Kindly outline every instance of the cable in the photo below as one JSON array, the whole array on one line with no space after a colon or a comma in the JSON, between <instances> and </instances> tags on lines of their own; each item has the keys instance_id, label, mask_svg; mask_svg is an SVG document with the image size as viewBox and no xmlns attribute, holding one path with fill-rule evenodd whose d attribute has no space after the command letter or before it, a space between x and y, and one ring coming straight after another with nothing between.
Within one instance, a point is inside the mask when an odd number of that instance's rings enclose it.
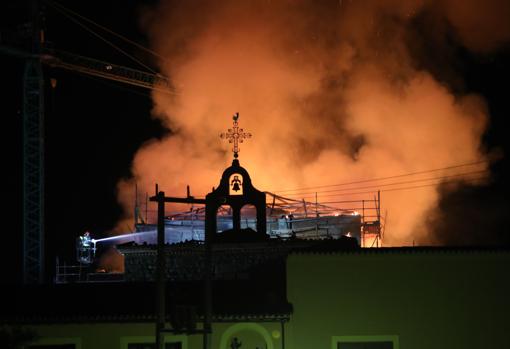
<instances>
[{"instance_id":1,"label":"cable","mask_svg":"<svg viewBox=\"0 0 510 349\"><path fill-rule=\"evenodd\" d=\"M145 94L137 91L137 90L129 88L124 86L120 86L119 84L115 84L106 82L104 79L100 79L93 76L91 76L87 74L80 74L85 77L93 80L106 86L107 86L120 89L137 95L142 96L151 100L152 100L152 98L149 94Z\"/></svg>"},{"instance_id":2,"label":"cable","mask_svg":"<svg viewBox=\"0 0 510 349\"><path fill-rule=\"evenodd\" d=\"M415 180L383 184L376 186L340 189L341 190L349 190L383 186L407 184L430 180L437 180L484 173L488 173L488 171L485 170L481 171L474 171L466 173ZM440 181L440 182L408 187L393 188L380 190L378 192L387 192L405 190L409 190L428 187L446 183L458 182L458 178L454 180ZM286 200L293 201L292 203L278 204L274 207L281 208L290 208L294 205L302 205L304 201L284 197L268 192L264 192L267 194L275 197L281 200ZM370 194L376 194L378 190L373 191L353 192L328 195L321 195L321 197L329 197L348 196ZM344 200L342 201L331 201L318 203L320 204L317 205L322 207L326 205L345 203L358 203L363 201L367 201L371 202L373 200ZM362 208L347 208L325 207L330 210L356 210ZM481 177L469 178L464 178L471 180L487 179L487 176L479 176ZM362 207L366 210L377 210L379 207L368 207ZM456 165L448 167L449 168L468 166L466 165ZM307 199L315 199L315 195L314 197L303 197L302 200ZM305 202L305 204L316 205L315 203L309 202ZM440 169L436 169L425 172L432 172ZM294 196L298 194L290 194ZM322 191L325 192L332 192L330 191ZM396 176L392 176L393 179ZM400 177L404 175L399 175Z\"/></svg>"},{"instance_id":3,"label":"cable","mask_svg":"<svg viewBox=\"0 0 510 349\"><path fill-rule=\"evenodd\" d=\"M317 205L324 209L328 209L330 211L357 211L363 209L367 211L371 211L380 209L378 207L374 207L366 206L358 208L332 207L331 206L327 207L326 205L361 202L366 201L371 202L372 200L347 200L342 201L330 201L322 202ZM380 190L379 192L388 192L404 190L410 190L435 186L440 184L456 182L459 180L451 180L449 181L444 181L437 183L433 183L415 186L404 187L398 188L393 188ZM333 197L350 195L373 194L377 193L377 191L367 191L363 192L343 193L331 195L322 195L322 197ZM474 180L487 179L487 176L479 176L481 177L469 178L469 180ZM364 215L365 218L378 218L380 215ZM476 171L472 174L488 172L486 171ZM327 213L327 212L321 209L320 214ZM454 177L460 175L453 175L451 176L442 176L445 177ZM315 203L306 202L313 206ZM290 204L288 208L288 209L292 208L292 204ZM279 205L279 208L286 208Z\"/></svg>"},{"instance_id":4,"label":"cable","mask_svg":"<svg viewBox=\"0 0 510 349\"><path fill-rule=\"evenodd\" d=\"M70 9L59 3L47 0L45 2L49 3L52 6L57 6L66 11L87 22L92 24L105 31L133 45L144 51L145 51L163 60L168 61L167 57L164 57L156 52L122 35L117 33L110 29L82 15Z\"/></svg>"},{"instance_id":5,"label":"cable","mask_svg":"<svg viewBox=\"0 0 510 349\"><path fill-rule=\"evenodd\" d=\"M378 191L381 192L388 192L395 191L412 189L428 187L432 186L436 186L440 184L456 182L459 180L452 180L450 181L445 181L437 183L434 183L417 186L405 187L401 188L385 189ZM371 194L375 194L378 192L376 191L366 191L364 192L360 192L344 193L329 195L323 195L320 197L330 197L347 196L354 195ZM488 179L486 178L488 177L484 176L482 177L470 178L470 180L475 180ZM321 204L330 204L334 202L332 202L321 202ZM312 197L307 197L310 198Z\"/></svg>"},{"instance_id":6,"label":"cable","mask_svg":"<svg viewBox=\"0 0 510 349\"><path fill-rule=\"evenodd\" d=\"M403 190L407 190L421 188L428 186L433 186L439 184L457 182L454 180L450 181L448 181L437 183L425 185L415 186L400 188L389 189L381 190L381 192L387 192ZM482 177L470 178L470 180L478 180L487 179L486 175Z\"/></svg>"},{"instance_id":7,"label":"cable","mask_svg":"<svg viewBox=\"0 0 510 349\"><path fill-rule=\"evenodd\" d=\"M125 55L129 58L142 66L150 71L154 74L157 74L157 72L139 60L108 40L88 27L71 16L62 9L57 6L51 2L47 2L56 10L65 16L70 20L101 40L105 42L117 50Z\"/></svg>"},{"instance_id":8,"label":"cable","mask_svg":"<svg viewBox=\"0 0 510 349\"><path fill-rule=\"evenodd\" d=\"M382 177L357 181L344 183L310 187L297 188L293 189L278 190L274 190L271 192L278 192L278 193L302 190L306 190L318 188L323 188L348 185L352 184L356 184L374 181L390 179L427 173L434 172L456 168L471 166L477 165L488 162L488 160L484 160L480 161L450 166L428 170L406 173L407 174L395 175L386 177Z\"/></svg>"},{"instance_id":9,"label":"cable","mask_svg":"<svg viewBox=\"0 0 510 349\"><path fill-rule=\"evenodd\" d=\"M435 177L405 181L390 183L360 187L347 188L330 190L314 192L309 192L289 194L290 196L301 195L308 195L318 193L316 194L323 193L336 192L356 189L362 189L377 188L387 186L406 184L414 183L432 180L438 180L442 179L458 177L475 174L487 173L490 171L484 170L479 171L475 171L463 173L458 174Z\"/></svg>"}]
</instances>

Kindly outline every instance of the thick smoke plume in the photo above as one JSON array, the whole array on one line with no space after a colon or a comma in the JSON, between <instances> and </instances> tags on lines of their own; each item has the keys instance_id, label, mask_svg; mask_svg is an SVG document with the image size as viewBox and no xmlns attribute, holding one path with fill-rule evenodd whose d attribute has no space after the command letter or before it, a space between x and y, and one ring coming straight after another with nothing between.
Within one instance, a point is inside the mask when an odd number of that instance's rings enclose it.
<instances>
[{"instance_id":1,"label":"thick smoke plume","mask_svg":"<svg viewBox=\"0 0 510 349\"><path fill-rule=\"evenodd\" d=\"M445 1L317 1L313 0L277 1L177 1L163 0L157 7L144 12L142 23L150 36L153 48L168 60L159 62L162 72L174 80L177 95L154 93L154 116L162 119L171 132L168 137L145 144L136 155L133 164L134 179L119 183L119 198L130 214L133 206L133 180L151 193L155 182L169 195L184 195L188 183L194 196L202 196L218 184L221 171L230 164L232 157L229 146L217 136L231 125L231 115L240 111L240 126L253 133L253 139L241 145L240 162L250 172L254 183L260 190L273 191L338 183L438 168L485 159L480 139L486 129L488 117L483 100L475 95L453 93L437 67L432 71L426 70L429 55L437 57L439 52L427 52L423 33L441 43L448 55L448 41L475 52L485 54L510 38L510 8L506 1L449 0ZM388 212L385 241L387 245L411 244L414 240L430 243L426 221L428 213L436 207L439 197L436 186L382 193L383 210ZM485 169L483 163L476 170Z\"/></svg>"}]
</instances>

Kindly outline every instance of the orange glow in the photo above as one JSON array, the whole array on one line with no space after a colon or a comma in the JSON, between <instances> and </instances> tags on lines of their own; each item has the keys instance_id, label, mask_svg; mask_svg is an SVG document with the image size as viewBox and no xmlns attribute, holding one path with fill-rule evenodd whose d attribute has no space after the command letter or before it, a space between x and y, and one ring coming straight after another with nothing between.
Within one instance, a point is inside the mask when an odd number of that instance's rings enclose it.
<instances>
[{"instance_id":1,"label":"orange glow","mask_svg":"<svg viewBox=\"0 0 510 349\"><path fill-rule=\"evenodd\" d=\"M372 248L383 247L380 240L378 236L374 234L364 234L361 240L361 243L362 247L367 248Z\"/></svg>"},{"instance_id":2,"label":"orange glow","mask_svg":"<svg viewBox=\"0 0 510 349\"><path fill-rule=\"evenodd\" d=\"M352 1L326 8L306 0L294 2L238 1L204 1L199 12L188 2L163 2L159 7L147 13L143 20L152 40L153 48L169 59L160 63L162 72L171 77L179 94L175 96L154 92L154 116L160 118L172 132L167 138L146 143L136 154L132 170L139 187L151 192L155 182L169 195L184 196L186 185L190 184L194 197L202 197L218 184L222 171L231 163L232 155L229 144L221 141L218 135L229 127L233 113L240 112L240 126L254 135L251 140L242 144L239 156L241 165L249 171L254 184L258 189L276 192L283 189L317 186L426 170L475 161L486 157L480 146L480 139L486 127L487 115L484 102L475 95L455 95L429 72L417 68L403 39L407 23L425 7L427 1ZM415 239L427 240L426 216L438 203L437 187L431 186L417 190L387 192L382 195L383 211L389 211L385 237L385 245L408 245ZM119 182L119 199L126 208L126 220L133 211L133 180ZM448 5L440 9L461 31L464 19L449 12L451 1L445 1ZM359 199L354 196L342 196L342 200ZM394 19L385 23L386 15ZM486 168L482 163L477 170Z\"/></svg>"}]
</instances>

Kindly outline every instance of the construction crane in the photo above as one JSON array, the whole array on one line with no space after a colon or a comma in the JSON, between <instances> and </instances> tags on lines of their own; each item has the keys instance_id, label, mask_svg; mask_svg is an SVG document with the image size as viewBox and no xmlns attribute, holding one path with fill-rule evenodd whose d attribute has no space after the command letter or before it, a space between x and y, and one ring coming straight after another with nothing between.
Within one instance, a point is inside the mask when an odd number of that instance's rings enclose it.
<instances>
[{"instance_id":1,"label":"construction crane","mask_svg":"<svg viewBox=\"0 0 510 349\"><path fill-rule=\"evenodd\" d=\"M32 54L12 47L0 45L0 52L33 61L50 66L54 68L60 68L76 72L119 82L131 85L172 94L175 93L168 78L159 74L155 74L111 63L59 50L42 48L40 53L36 54ZM40 69L34 68L38 71Z\"/></svg>"},{"instance_id":2,"label":"construction crane","mask_svg":"<svg viewBox=\"0 0 510 349\"><path fill-rule=\"evenodd\" d=\"M40 56L41 62L52 67L60 68L80 73L98 77L136 86L159 91L166 93L174 93L169 79L163 75L150 73L106 62L78 55L63 51L51 50L44 50Z\"/></svg>"},{"instance_id":3,"label":"construction crane","mask_svg":"<svg viewBox=\"0 0 510 349\"><path fill-rule=\"evenodd\" d=\"M9 55L25 59L23 82L23 282L27 284L44 283L44 246L45 226L44 197L45 193L44 164L44 129L45 117L43 64L53 67L110 80L139 87L174 94L173 90L169 79L164 76L122 66L111 63L66 52L45 48L45 42L43 16L35 4L33 10L32 35L32 51L28 52L12 47L0 45L0 52Z\"/></svg>"}]
</instances>

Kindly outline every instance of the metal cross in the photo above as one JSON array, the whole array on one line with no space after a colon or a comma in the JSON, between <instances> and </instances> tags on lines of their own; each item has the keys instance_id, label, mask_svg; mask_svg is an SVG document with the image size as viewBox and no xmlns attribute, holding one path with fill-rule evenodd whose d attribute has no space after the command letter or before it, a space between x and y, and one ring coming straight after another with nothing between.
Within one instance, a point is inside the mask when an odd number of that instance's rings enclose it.
<instances>
[{"instance_id":1,"label":"metal cross","mask_svg":"<svg viewBox=\"0 0 510 349\"><path fill-rule=\"evenodd\" d=\"M244 132L244 130L238 127L238 123L239 113L236 113L233 117L233 129L228 128L228 132L219 134L222 139L227 139L229 142L234 144L233 146L234 158L238 158L239 148L238 143L243 143L244 139L251 138L251 133Z\"/></svg>"}]
</instances>

